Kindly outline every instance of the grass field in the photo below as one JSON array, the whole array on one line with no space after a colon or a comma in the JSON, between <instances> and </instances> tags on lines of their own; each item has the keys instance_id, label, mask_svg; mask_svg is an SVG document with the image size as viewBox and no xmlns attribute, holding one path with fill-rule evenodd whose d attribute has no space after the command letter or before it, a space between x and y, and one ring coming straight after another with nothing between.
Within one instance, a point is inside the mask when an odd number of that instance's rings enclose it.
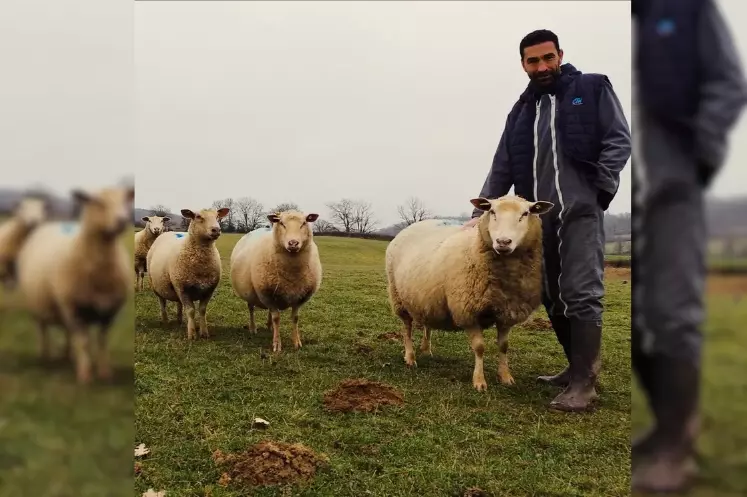
<instances>
[{"instance_id":1,"label":"grass field","mask_svg":"<svg viewBox=\"0 0 747 497\"><path fill-rule=\"evenodd\" d=\"M132 298L120 315L110 335L115 382L111 385L94 384L89 387L79 387L76 383L72 364L59 362L51 366L42 366L38 359L38 336L35 324L16 308L17 296L0 291L0 497L32 496L37 497L115 497L132 495L132 442L134 438L133 375L133 335L134 305ZM62 342L62 332L51 335L58 339L52 352L58 355ZM128 232L125 239L132 249L132 236Z\"/></svg>"},{"instance_id":2,"label":"grass field","mask_svg":"<svg viewBox=\"0 0 747 497\"><path fill-rule=\"evenodd\" d=\"M400 329L387 304L384 268L385 242L317 237L325 275L321 290L301 312L302 350L292 351L288 313L281 317L283 353L275 359L269 351L272 335L263 327L265 313L258 314L259 334L251 337L241 328L248 320L245 304L232 294L228 277L230 251L240 235L223 235L218 242L224 265L224 278L207 311L212 338L187 343L185 328L160 325L157 299L148 288L136 296L136 440L152 449L136 479L136 496L151 487L174 496L238 496L251 495L358 496L463 495L468 487L478 487L495 496L572 496L577 495L620 496L629 494L630 374L629 343L630 287L626 269L611 268L608 277L599 410L588 414L562 414L549 412L546 406L559 390L535 384L535 376L562 369L565 361L554 336L540 321L515 329L510 338L509 362L517 385L505 387L498 384L495 330L486 333L486 374L489 392L480 394L471 387L473 357L464 333L433 332L433 357L418 355L418 368L409 372L403 363L401 342L379 339L379 335ZM251 489L218 485L221 472L210 459L213 451L237 452L266 439L292 443L299 442L330 457L330 466L306 486L280 492L274 487ZM323 393L349 377L387 382L404 393L404 406L387 406L374 413L327 413L322 406ZM256 415L271 422L266 430L251 428Z\"/></svg>"},{"instance_id":3,"label":"grass field","mask_svg":"<svg viewBox=\"0 0 747 497\"><path fill-rule=\"evenodd\" d=\"M747 495L747 402L744 395L747 390L747 367L745 360L747 353L747 335L744 330L747 319L747 276L710 276L708 284L708 317L704 350L704 365L702 396L703 431L697 448L702 457L702 479L690 497L734 497ZM632 417L634 434L638 432L649 423L649 415L642 392L634 381Z\"/></svg>"}]
</instances>

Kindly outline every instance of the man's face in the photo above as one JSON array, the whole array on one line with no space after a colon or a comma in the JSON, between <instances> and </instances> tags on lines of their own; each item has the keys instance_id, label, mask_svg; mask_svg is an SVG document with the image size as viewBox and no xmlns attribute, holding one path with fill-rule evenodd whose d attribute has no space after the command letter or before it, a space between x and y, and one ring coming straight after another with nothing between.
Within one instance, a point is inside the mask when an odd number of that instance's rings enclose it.
<instances>
[{"instance_id":1,"label":"man's face","mask_svg":"<svg viewBox=\"0 0 747 497\"><path fill-rule=\"evenodd\" d=\"M541 86L547 86L553 84L560 74L560 65L562 64L563 50L556 50L555 45L552 41L548 41L535 45L524 48L524 52L522 60L522 66L529 77L532 81Z\"/></svg>"}]
</instances>

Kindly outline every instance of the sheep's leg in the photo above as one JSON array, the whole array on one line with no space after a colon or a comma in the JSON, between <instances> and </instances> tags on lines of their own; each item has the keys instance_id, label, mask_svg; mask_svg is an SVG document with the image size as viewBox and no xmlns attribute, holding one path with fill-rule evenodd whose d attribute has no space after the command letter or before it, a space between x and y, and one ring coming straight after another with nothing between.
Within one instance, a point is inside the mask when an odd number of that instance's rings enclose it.
<instances>
[{"instance_id":1,"label":"sheep's leg","mask_svg":"<svg viewBox=\"0 0 747 497\"><path fill-rule=\"evenodd\" d=\"M176 306L177 307L176 318L175 323L176 321L178 327L179 326L183 323L183 305L181 301L177 301Z\"/></svg>"},{"instance_id":2,"label":"sheep's leg","mask_svg":"<svg viewBox=\"0 0 747 497\"><path fill-rule=\"evenodd\" d=\"M62 358L66 360L71 360L72 356L72 337L70 331L65 327L65 341L63 351Z\"/></svg>"},{"instance_id":3,"label":"sheep's leg","mask_svg":"<svg viewBox=\"0 0 747 497\"><path fill-rule=\"evenodd\" d=\"M475 359L475 364L473 374L473 385L476 390L481 391L487 390L487 384L484 375L484 368L483 357L485 347L483 333L480 328L467 330L471 347L474 353Z\"/></svg>"},{"instance_id":4,"label":"sheep's leg","mask_svg":"<svg viewBox=\"0 0 747 497\"><path fill-rule=\"evenodd\" d=\"M295 349L298 349L302 347L302 345L300 337L300 333L298 325L299 319L299 308L294 306L291 310L291 315L293 328L292 335L292 339Z\"/></svg>"},{"instance_id":5,"label":"sheep's leg","mask_svg":"<svg viewBox=\"0 0 747 497\"><path fill-rule=\"evenodd\" d=\"M210 300L211 294L202 299L199 304L199 312L198 316L199 322L199 332L201 337L208 338L210 337L207 323L206 314L207 306Z\"/></svg>"},{"instance_id":6,"label":"sheep's leg","mask_svg":"<svg viewBox=\"0 0 747 497\"><path fill-rule=\"evenodd\" d=\"M135 289L137 292L140 288L141 290L140 281L141 275L139 270L136 266L135 271L135 277L136 275L135 282Z\"/></svg>"},{"instance_id":7,"label":"sheep's leg","mask_svg":"<svg viewBox=\"0 0 747 497\"><path fill-rule=\"evenodd\" d=\"M190 297L185 294L180 292L178 295L179 299L183 306L186 310L187 320L187 336L188 340L196 339L196 326L195 319L196 311L194 301Z\"/></svg>"},{"instance_id":8,"label":"sheep's leg","mask_svg":"<svg viewBox=\"0 0 747 497\"><path fill-rule=\"evenodd\" d=\"M51 355L50 350L50 343L49 338L48 325L43 322L39 322L38 326L39 330L40 342L40 352L41 360L45 362L49 360Z\"/></svg>"},{"instance_id":9,"label":"sheep's leg","mask_svg":"<svg viewBox=\"0 0 747 497\"><path fill-rule=\"evenodd\" d=\"M162 324L167 326L168 322L168 317L166 305L166 299L160 296L158 296L160 308Z\"/></svg>"},{"instance_id":10,"label":"sheep's leg","mask_svg":"<svg viewBox=\"0 0 747 497\"><path fill-rule=\"evenodd\" d=\"M247 302L247 304L249 312L249 322L248 329L251 334L255 334L257 333L255 317L255 307Z\"/></svg>"},{"instance_id":11,"label":"sheep's leg","mask_svg":"<svg viewBox=\"0 0 747 497\"><path fill-rule=\"evenodd\" d=\"M280 336L280 312L277 310L273 310L268 312L270 312L273 334L273 352L281 352L282 348Z\"/></svg>"},{"instance_id":12,"label":"sheep's leg","mask_svg":"<svg viewBox=\"0 0 747 497\"><path fill-rule=\"evenodd\" d=\"M505 385L513 385L515 382L509 370L507 357L509 332L511 328L504 328L498 327L497 334L497 343L499 351L498 354L498 377L500 382Z\"/></svg>"},{"instance_id":13,"label":"sheep's leg","mask_svg":"<svg viewBox=\"0 0 747 497\"><path fill-rule=\"evenodd\" d=\"M98 377L103 380L111 380L112 374L108 344L108 331L111 324L111 320L102 324L98 334L97 345L97 369Z\"/></svg>"},{"instance_id":14,"label":"sheep's leg","mask_svg":"<svg viewBox=\"0 0 747 497\"><path fill-rule=\"evenodd\" d=\"M403 334L403 339L405 350L404 360L408 367L415 367L417 366L412 337L413 319L408 315L403 317L401 316L404 325Z\"/></svg>"},{"instance_id":15,"label":"sheep's leg","mask_svg":"<svg viewBox=\"0 0 747 497\"><path fill-rule=\"evenodd\" d=\"M431 341L431 329L424 325L423 330L423 334L420 348L421 352L432 356Z\"/></svg>"},{"instance_id":16,"label":"sheep's leg","mask_svg":"<svg viewBox=\"0 0 747 497\"><path fill-rule=\"evenodd\" d=\"M267 329L268 331L272 330L272 315L268 308L267 323Z\"/></svg>"}]
</instances>

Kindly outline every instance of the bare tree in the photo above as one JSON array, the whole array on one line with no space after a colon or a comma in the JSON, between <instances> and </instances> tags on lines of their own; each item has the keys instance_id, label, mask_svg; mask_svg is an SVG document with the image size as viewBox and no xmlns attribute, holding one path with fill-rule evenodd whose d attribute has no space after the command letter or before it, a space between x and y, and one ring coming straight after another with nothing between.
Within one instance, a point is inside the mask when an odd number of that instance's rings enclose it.
<instances>
[{"instance_id":1,"label":"bare tree","mask_svg":"<svg viewBox=\"0 0 747 497\"><path fill-rule=\"evenodd\" d=\"M261 203L249 197L244 197L237 199L235 203L236 213L240 220L241 229L247 232L257 229L263 224L262 222L265 215L263 211L263 207Z\"/></svg>"},{"instance_id":2,"label":"bare tree","mask_svg":"<svg viewBox=\"0 0 747 497\"><path fill-rule=\"evenodd\" d=\"M353 221L354 231L359 234L368 234L374 231L377 223L373 216L371 203L360 201L354 203L353 216Z\"/></svg>"},{"instance_id":3,"label":"bare tree","mask_svg":"<svg viewBox=\"0 0 747 497\"><path fill-rule=\"evenodd\" d=\"M217 210L221 208L229 208L229 214L223 218L218 220L222 230L230 232L235 231L235 226L234 219L236 218L235 205L234 199L229 197L221 200L212 201L211 207Z\"/></svg>"},{"instance_id":4,"label":"bare tree","mask_svg":"<svg viewBox=\"0 0 747 497\"><path fill-rule=\"evenodd\" d=\"M355 222L355 210L356 202L349 199L343 199L337 202L331 202L327 204L332 222L337 223L346 234L352 232Z\"/></svg>"},{"instance_id":5,"label":"bare tree","mask_svg":"<svg viewBox=\"0 0 747 497\"><path fill-rule=\"evenodd\" d=\"M301 210L297 203L289 202L283 202L278 205L273 209L272 209L267 213L277 213L292 210L297 210L295 211Z\"/></svg>"},{"instance_id":6,"label":"bare tree","mask_svg":"<svg viewBox=\"0 0 747 497\"><path fill-rule=\"evenodd\" d=\"M409 197L403 205L398 206L398 212L401 219L405 226L408 226L417 222L430 218L431 214L425 207L421 200L415 197Z\"/></svg>"},{"instance_id":7,"label":"bare tree","mask_svg":"<svg viewBox=\"0 0 747 497\"><path fill-rule=\"evenodd\" d=\"M333 224L326 220L318 219L313 225L313 229L314 233L327 233L337 231L337 228Z\"/></svg>"},{"instance_id":8,"label":"bare tree","mask_svg":"<svg viewBox=\"0 0 747 497\"><path fill-rule=\"evenodd\" d=\"M149 209L154 213L152 215L161 217L166 216L168 216L169 212L169 208L162 204L157 204L153 206Z\"/></svg>"}]
</instances>

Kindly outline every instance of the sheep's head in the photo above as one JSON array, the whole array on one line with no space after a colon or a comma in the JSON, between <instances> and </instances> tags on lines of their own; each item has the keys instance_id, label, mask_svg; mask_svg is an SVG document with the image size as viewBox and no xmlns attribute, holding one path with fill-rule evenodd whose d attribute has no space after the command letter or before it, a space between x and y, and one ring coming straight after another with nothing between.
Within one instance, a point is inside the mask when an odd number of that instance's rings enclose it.
<instances>
[{"instance_id":1,"label":"sheep's head","mask_svg":"<svg viewBox=\"0 0 747 497\"><path fill-rule=\"evenodd\" d=\"M73 191L73 198L81 204L81 220L86 230L98 233L107 238L114 238L121 234L131 223L132 210L135 193L133 187L115 187L113 188L106 188L94 193L77 190Z\"/></svg>"},{"instance_id":2,"label":"sheep's head","mask_svg":"<svg viewBox=\"0 0 747 497\"><path fill-rule=\"evenodd\" d=\"M218 209L203 209L196 213L188 209L181 209L182 216L191 220L188 230L190 235L202 240L217 240L221 234L221 228L219 220L225 217L229 212L229 208L222 208Z\"/></svg>"},{"instance_id":3,"label":"sheep's head","mask_svg":"<svg viewBox=\"0 0 747 497\"><path fill-rule=\"evenodd\" d=\"M44 220L47 214L47 205L45 201L39 198L33 197L24 197L19 203L15 211L15 216L25 225L31 227L36 226Z\"/></svg>"},{"instance_id":4,"label":"sheep's head","mask_svg":"<svg viewBox=\"0 0 747 497\"><path fill-rule=\"evenodd\" d=\"M320 215L313 213L307 215L296 211L287 211L280 213L272 214L268 215L268 220L273 224L273 231L276 242L282 245L284 249L291 253L297 253L302 251L313 237L313 234L309 224L317 220Z\"/></svg>"},{"instance_id":5,"label":"sheep's head","mask_svg":"<svg viewBox=\"0 0 747 497\"><path fill-rule=\"evenodd\" d=\"M472 205L485 212L482 217L478 226L482 237L498 255L509 255L526 240L541 235L541 222L539 216L548 212L554 207L554 203L543 201L531 202L516 196L505 196L494 200L478 198L471 200Z\"/></svg>"},{"instance_id":6,"label":"sheep's head","mask_svg":"<svg viewBox=\"0 0 747 497\"><path fill-rule=\"evenodd\" d=\"M145 229L150 231L153 234L157 236L166 231L166 224L170 221L170 217L166 216L162 217L158 216L147 216L142 218L142 221L146 223Z\"/></svg>"}]
</instances>

